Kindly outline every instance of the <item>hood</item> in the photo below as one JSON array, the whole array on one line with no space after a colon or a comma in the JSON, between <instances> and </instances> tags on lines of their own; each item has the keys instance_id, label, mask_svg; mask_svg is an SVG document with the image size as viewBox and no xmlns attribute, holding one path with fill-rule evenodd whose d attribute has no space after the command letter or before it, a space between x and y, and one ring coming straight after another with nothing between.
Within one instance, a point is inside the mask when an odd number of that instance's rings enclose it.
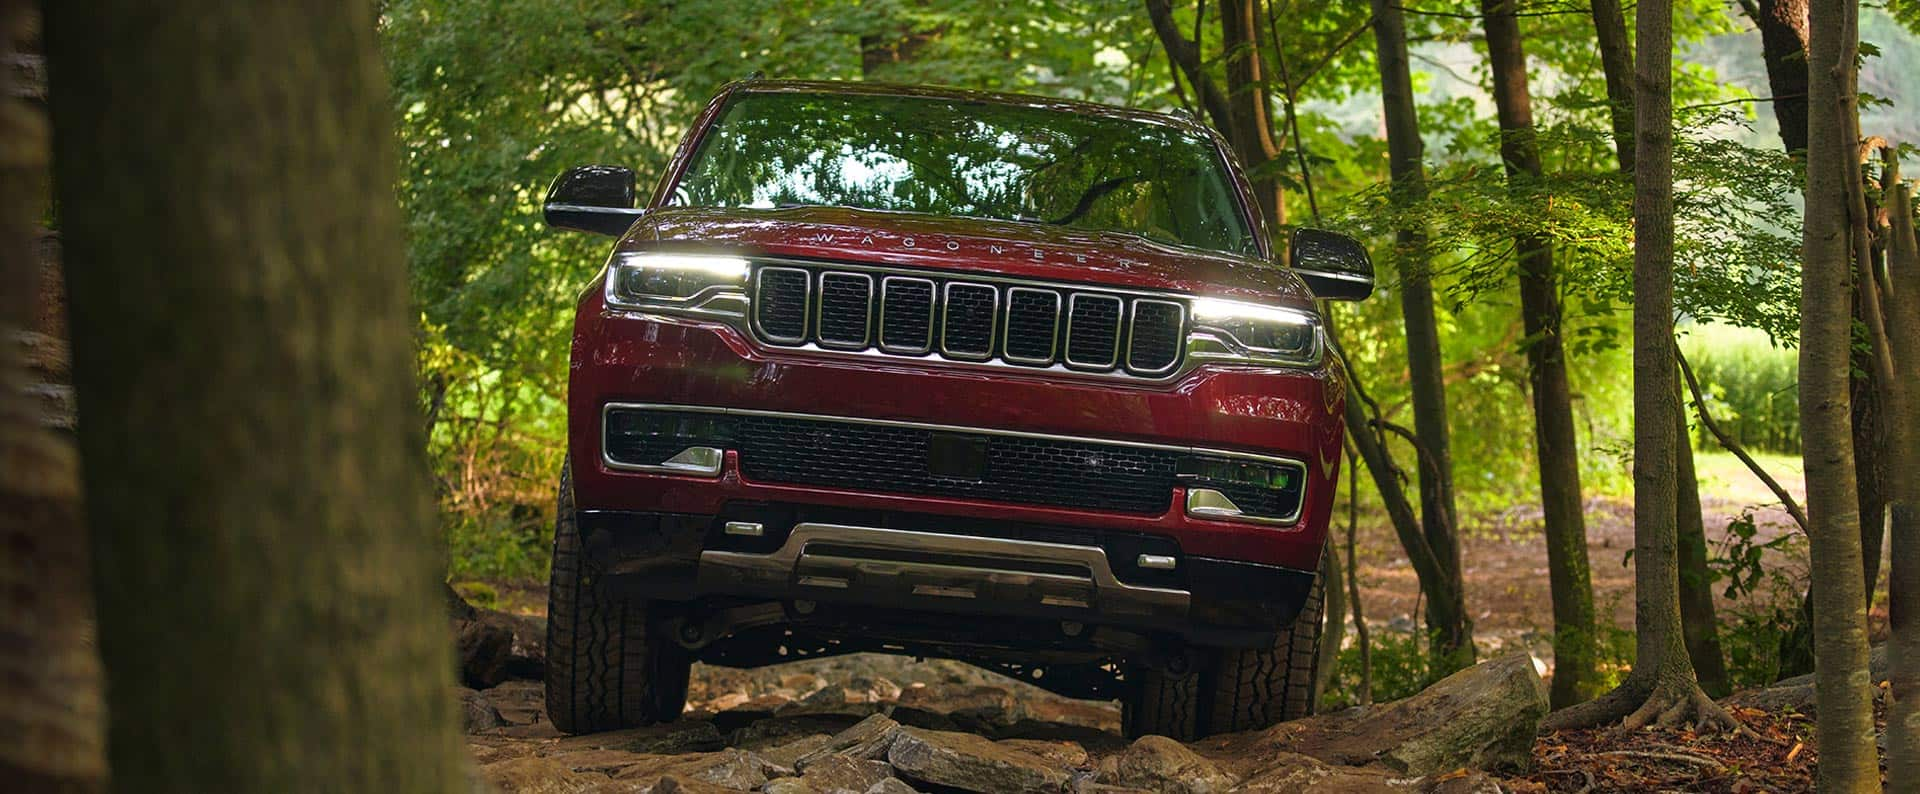
<instances>
[{"instance_id":1,"label":"hood","mask_svg":"<svg viewBox=\"0 0 1920 794\"><path fill-rule=\"evenodd\" d=\"M1133 235L1025 223L872 211L835 207L801 207L788 209L663 208L644 212L622 239L619 250L690 246L710 247L747 254L981 273L1039 280L1178 292L1198 296L1229 298L1315 311L1311 293L1292 271L1256 258L1166 245Z\"/></svg>"}]
</instances>

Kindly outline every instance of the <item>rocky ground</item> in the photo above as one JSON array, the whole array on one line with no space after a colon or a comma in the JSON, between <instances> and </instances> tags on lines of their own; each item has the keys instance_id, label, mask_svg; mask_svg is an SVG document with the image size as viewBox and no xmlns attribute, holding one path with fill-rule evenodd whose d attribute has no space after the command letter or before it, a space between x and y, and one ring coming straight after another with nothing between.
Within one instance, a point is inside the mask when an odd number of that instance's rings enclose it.
<instances>
[{"instance_id":1,"label":"rocky ground","mask_svg":"<svg viewBox=\"0 0 1920 794\"><path fill-rule=\"evenodd\" d=\"M860 654L744 671L700 667L695 670L688 712L675 723L587 736L563 737L544 718L540 682L512 678L483 690L462 690L469 747L484 783L505 792L655 792L760 791L772 793L956 791L1193 792L1490 792L1502 790L1494 779L1472 769L1517 770L1529 763L1535 723L1545 710L1545 691L1530 659L1516 654L1460 674L1407 701L1289 723L1272 729L1183 744L1159 736L1128 742L1119 736L1117 705L1073 700L955 662Z\"/></svg>"},{"instance_id":2,"label":"rocky ground","mask_svg":"<svg viewBox=\"0 0 1920 794\"><path fill-rule=\"evenodd\" d=\"M1183 744L1158 736L1129 742L1120 735L1118 704L1069 699L962 663L865 654L806 660L754 671L695 666L686 713L674 723L588 736L563 737L546 719L539 679L541 619L472 609L455 603L455 625L463 656L461 697L468 742L480 788L504 792L846 792L881 794L916 791L1243 792L1785 792L1810 790L1816 759L1811 743L1813 696L1810 678L1737 694L1724 702L1752 733L1702 736L1686 729L1594 730L1535 735L1546 701L1535 661L1522 653L1496 658L1403 701L1323 715L1267 729ZM1875 680L1884 680L1885 653L1875 651Z\"/></svg>"}]
</instances>

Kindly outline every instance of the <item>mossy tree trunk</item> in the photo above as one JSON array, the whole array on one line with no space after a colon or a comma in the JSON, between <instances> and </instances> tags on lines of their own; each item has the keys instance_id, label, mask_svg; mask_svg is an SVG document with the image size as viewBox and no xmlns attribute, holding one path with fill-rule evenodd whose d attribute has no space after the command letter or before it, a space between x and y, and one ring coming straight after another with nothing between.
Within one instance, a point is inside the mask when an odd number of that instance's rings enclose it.
<instances>
[{"instance_id":1,"label":"mossy tree trunk","mask_svg":"<svg viewBox=\"0 0 1920 794\"><path fill-rule=\"evenodd\" d=\"M47 4L56 183L66 248L87 519L92 530L101 655L108 678L110 766L117 786L145 791L449 791L466 788L452 702L452 661L440 590L444 562L434 532L412 369L412 341L389 126L371 4L299 1L241 5L192 0L161 5L124 0L72 0Z\"/></svg>"}]
</instances>

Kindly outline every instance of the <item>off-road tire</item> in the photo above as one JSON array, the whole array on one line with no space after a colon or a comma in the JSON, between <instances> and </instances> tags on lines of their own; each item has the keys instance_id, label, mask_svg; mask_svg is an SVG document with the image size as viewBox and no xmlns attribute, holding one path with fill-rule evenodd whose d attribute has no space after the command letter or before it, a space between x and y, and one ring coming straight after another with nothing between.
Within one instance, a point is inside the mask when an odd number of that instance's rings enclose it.
<instances>
[{"instance_id":1,"label":"off-road tire","mask_svg":"<svg viewBox=\"0 0 1920 794\"><path fill-rule=\"evenodd\" d=\"M1324 596L1321 580L1316 579L1300 612L1291 626L1280 632L1272 648L1236 649L1208 649L1200 653L1196 667L1179 675L1143 665L1130 665L1126 672L1128 686L1122 704L1122 727L1129 739L1153 733L1188 742L1208 735L1258 729L1313 714Z\"/></svg>"},{"instance_id":2,"label":"off-road tire","mask_svg":"<svg viewBox=\"0 0 1920 794\"><path fill-rule=\"evenodd\" d=\"M583 551L575 512L570 460L560 476L549 598L546 649L546 703L549 719L558 730L571 734L589 733L670 721L684 710L690 664L688 654L648 622L648 602L616 593L595 572Z\"/></svg>"},{"instance_id":3,"label":"off-road tire","mask_svg":"<svg viewBox=\"0 0 1920 794\"><path fill-rule=\"evenodd\" d=\"M1122 726L1124 735L1129 739L1147 735L1162 735L1182 741L1190 741L1201 737L1200 674L1193 669L1177 674L1144 665L1131 665L1126 670L1127 692L1122 701Z\"/></svg>"},{"instance_id":4,"label":"off-road tire","mask_svg":"<svg viewBox=\"0 0 1920 794\"><path fill-rule=\"evenodd\" d=\"M1207 704L1204 729L1206 734L1227 733L1261 729L1282 722L1312 715L1315 710L1314 694L1318 675L1318 649L1323 627L1324 590L1321 578L1316 577L1303 607L1291 626L1281 631L1273 648L1224 649L1214 652L1211 667L1201 673L1202 698Z\"/></svg>"}]
</instances>

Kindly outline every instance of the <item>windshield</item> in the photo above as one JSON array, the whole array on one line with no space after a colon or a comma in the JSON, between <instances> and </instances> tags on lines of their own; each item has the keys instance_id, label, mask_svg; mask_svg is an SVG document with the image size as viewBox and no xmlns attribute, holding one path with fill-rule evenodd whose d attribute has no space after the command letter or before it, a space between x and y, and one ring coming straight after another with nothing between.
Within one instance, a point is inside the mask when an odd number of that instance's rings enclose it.
<instances>
[{"instance_id":1,"label":"windshield","mask_svg":"<svg viewBox=\"0 0 1920 794\"><path fill-rule=\"evenodd\" d=\"M736 95L710 129L668 203L681 206L763 208L820 205L1006 220L1133 234L1166 243L1238 253L1256 252L1220 155L1209 140L1182 129L1136 120L948 98L820 93L746 92Z\"/></svg>"}]
</instances>

